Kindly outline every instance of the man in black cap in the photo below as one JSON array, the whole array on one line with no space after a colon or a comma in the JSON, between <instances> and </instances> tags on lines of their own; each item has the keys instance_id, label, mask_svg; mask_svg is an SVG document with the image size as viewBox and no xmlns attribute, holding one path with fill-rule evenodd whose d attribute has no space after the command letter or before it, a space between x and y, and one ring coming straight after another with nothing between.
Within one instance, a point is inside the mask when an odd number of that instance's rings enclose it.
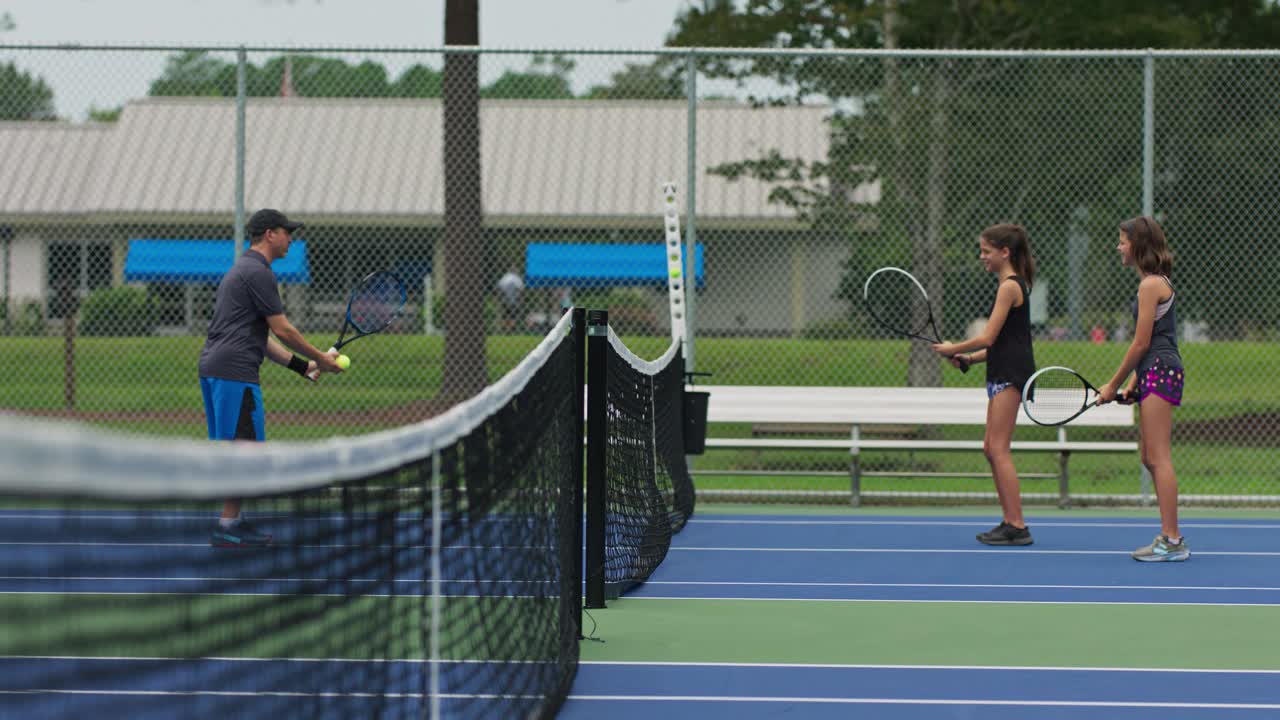
<instances>
[{"instance_id":1,"label":"man in black cap","mask_svg":"<svg viewBox=\"0 0 1280 720\"><path fill-rule=\"evenodd\" d=\"M336 362L337 352L325 353L308 342L286 317L270 263L287 255L293 234L304 225L290 220L278 210L262 209L253 214L246 225L252 246L237 259L218 287L213 315L199 361L199 373L210 440L265 440L265 421L258 371L265 357L306 377L309 372L342 372ZM224 504L222 516L210 539L215 547L235 547L271 544L271 536L256 529L240 516L241 499L227 499ZM291 349L311 360L295 356Z\"/></svg>"}]
</instances>

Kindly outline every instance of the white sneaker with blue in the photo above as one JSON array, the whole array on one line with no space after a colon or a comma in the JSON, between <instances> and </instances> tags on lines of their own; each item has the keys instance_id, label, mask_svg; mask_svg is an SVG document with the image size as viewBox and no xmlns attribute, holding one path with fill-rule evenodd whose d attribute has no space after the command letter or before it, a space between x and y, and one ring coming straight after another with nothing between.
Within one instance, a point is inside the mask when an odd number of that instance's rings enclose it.
<instances>
[{"instance_id":1,"label":"white sneaker with blue","mask_svg":"<svg viewBox=\"0 0 1280 720\"><path fill-rule=\"evenodd\" d=\"M272 545L272 535L260 531L246 520L241 519L225 524L221 523L214 529L211 535L211 545L215 547L258 547Z\"/></svg>"},{"instance_id":2,"label":"white sneaker with blue","mask_svg":"<svg viewBox=\"0 0 1280 720\"><path fill-rule=\"evenodd\" d=\"M1185 536L1175 543L1165 535L1157 535L1151 544L1135 550L1132 554L1133 559L1143 562L1176 562L1188 560L1191 554Z\"/></svg>"}]
</instances>

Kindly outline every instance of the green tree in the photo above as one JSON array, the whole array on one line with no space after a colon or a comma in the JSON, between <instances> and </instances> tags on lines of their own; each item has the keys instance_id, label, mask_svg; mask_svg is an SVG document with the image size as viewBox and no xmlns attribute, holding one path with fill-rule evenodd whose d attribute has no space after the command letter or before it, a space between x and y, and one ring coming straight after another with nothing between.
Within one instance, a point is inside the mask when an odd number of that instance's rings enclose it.
<instances>
[{"instance_id":1,"label":"green tree","mask_svg":"<svg viewBox=\"0 0 1280 720\"><path fill-rule=\"evenodd\" d=\"M853 241L840 296L854 301L867 272L876 264L907 263L918 273L936 303L950 310L950 332L977 308L958 308L943 302L944 273L969 286L987 282L976 273L950 269L967 266L977 231L994 221L1013 220L1028 225L1034 237L1059 236L1083 214L1093 219L1090 234L1109 243L1117 220L1132 213L1140 195L1142 61L1032 61L988 58L783 56L749 58L727 55L704 60L699 69L708 76L738 80L769 79L787 90L759 102L800 104L820 97L831 104L829 157L817 162L785 157L773 150L714 169L729 178L747 175L772 183L774 200L790 205L810 219L815 232L838 232L850 237L871 211L882 242ZM1060 2L842 0L748 0L740 4L710 0L681 14L668 43L679 46L752 46L786 48L970 48L991 49L1208 46L1263 44L1276 36L1259 29L1274 24L1275 8L1263 0L1166 4L1135 0ZM940 367L926 347L914 347L907 379L912 386L939 383ZM872 179L881 182L881 198L873 210L847 201L848 190ZM1047 243L1047 252L1037 251L1043 266L1062 268L1063 243Z\"/></svg>"},{"instance_id":2,"label":"green tree","mask_svg":"<svg viewBox=\"0 0 1280 720\"><path fill-rule=\"evenodd\" d=\"M528 70L524 72L507 71L494 82L480 90L480 97L487 99L568 99L573 97L568 77L574 66L574 62L560 55L535 55Z\"/></svg>"},{"instance_id":3,"label":"green tree","mask_svg":"<svg viewBox=\"0 0 1280 720\"><path fill-rule=\"evenodd\" d=\"M14 62L0 63L0 120L55 120L55 112L52 89L42 79L19 69Z\"/></svg>"},{"instance_id":4,"label":"green tree","mask_svg":"<svg viewBox=\"0 0 1280 720\"><path fill-rule=\"evenodd\" d=\"M609 85L593 86L585 96L590 99L679 99L685 97L685 81L681 70L666 57L650 64L630 63L625 65L624 69L613 74Z\"/></svg>"},{"instance_id":5,"label":"green tree","mask_svg":"<svg viewBox=\"0 0 1280 720\"><path fill-rule=\"evenodd\" d=\"M391 87L391 94L396 97L413 98L441 98L443 85L443 76L441 72L423 65L414 65L404 71Z\"/></svg>"},{"instance_id":6,"label":"green tree","mask_svg":"<svg viewBox=\"0 0 1280 720\"><path fill-rule=\"evenodd\" d=\"M7 32L16 29L16 25L10 13L6 12L0 16L0 32Z\"/></svg>"},{"instance_id":7,"label":"green tree","mask_svg":"<svg viewBox=\"0 0 1280 720\"><path fill-rule=\"evenodd\" d=\"M385 67L370 60L352 64L341 59L321 57L309 54L293 54L288 59L293 90L301 97L440 97L440 73L424 66L416 65L406 69L399 79L392 81ZM235 97L237 83L235 63L200 51L184 51L169 58L164 73L150 84L150 96L198 96ZM268 97L280 95L286 64L285 56L278 56L266 60L261 66L249 63L246 68L246 94L252 97Z\"/></svg>"}]
</instances>

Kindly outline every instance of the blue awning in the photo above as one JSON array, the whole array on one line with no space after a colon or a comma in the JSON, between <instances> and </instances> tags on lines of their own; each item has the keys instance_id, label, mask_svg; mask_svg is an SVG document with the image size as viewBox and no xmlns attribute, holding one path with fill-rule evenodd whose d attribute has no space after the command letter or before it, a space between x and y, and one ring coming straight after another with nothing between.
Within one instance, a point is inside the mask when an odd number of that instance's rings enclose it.
<instances>
[{"instance_id":1,"label":"blue awning","mask_svg":"<svg viewBox=\"0 0 1280 720\"><path fill-rule=\"evenodd\" d=\"M188 284L217 284L233 264L233 240L181 239L130 239L125 265L124 282L166 282ZM306 241L293 240L286 257L275 261L271 266L278 281L286 283L309 284L311 280Z\"/></svg>"},{"instance_id":2,"label":"blue awning","mask_svg":"<svg viewBox=\"0 0 1280 720\"><path fill-rule=\"evenodd\" d=\"M525 283L527 287L556 287L666 285L668 277L666 252L664 244L570 244L532 243L527 246ZM705 285L703 244L696 245L695 271L697 288Z\"/></svg>"}]
</instances>

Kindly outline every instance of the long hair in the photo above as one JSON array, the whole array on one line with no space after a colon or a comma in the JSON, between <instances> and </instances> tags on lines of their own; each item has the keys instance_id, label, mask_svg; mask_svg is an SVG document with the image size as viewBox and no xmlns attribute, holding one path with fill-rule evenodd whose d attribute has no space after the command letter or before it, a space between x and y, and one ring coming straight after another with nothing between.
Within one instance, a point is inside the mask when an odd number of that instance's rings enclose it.
<instances>
[{"instance_id":1,"label":"long hair","mask_svg":"<svg viewBox=\"0 0 1280 720\"><path fill-rule=\"evenodd\" d=\"M993 225L983 230L979 235L993 247L1009 250L1010 262L1016 272L1026 283L1029 288L1034 283L1035 265L1031 250L1029 237L1025 228L1021 225L1004 223Z\"/></svg>"},{"instance_id":2,"label":"long hair","mask_svg":"<svg viewBox=\"0 0 1280 720\"><path fill-rule=\"evenodd\" d=\"M1163 229L1155 219L1144 216L1139 216L1120 223L1119 230L1124 233L1129 241L1134 262L1140 271L1146 274L1155 274L1171 277L1174 256L1169 246Z\"/></svg>"}]
</instances>

